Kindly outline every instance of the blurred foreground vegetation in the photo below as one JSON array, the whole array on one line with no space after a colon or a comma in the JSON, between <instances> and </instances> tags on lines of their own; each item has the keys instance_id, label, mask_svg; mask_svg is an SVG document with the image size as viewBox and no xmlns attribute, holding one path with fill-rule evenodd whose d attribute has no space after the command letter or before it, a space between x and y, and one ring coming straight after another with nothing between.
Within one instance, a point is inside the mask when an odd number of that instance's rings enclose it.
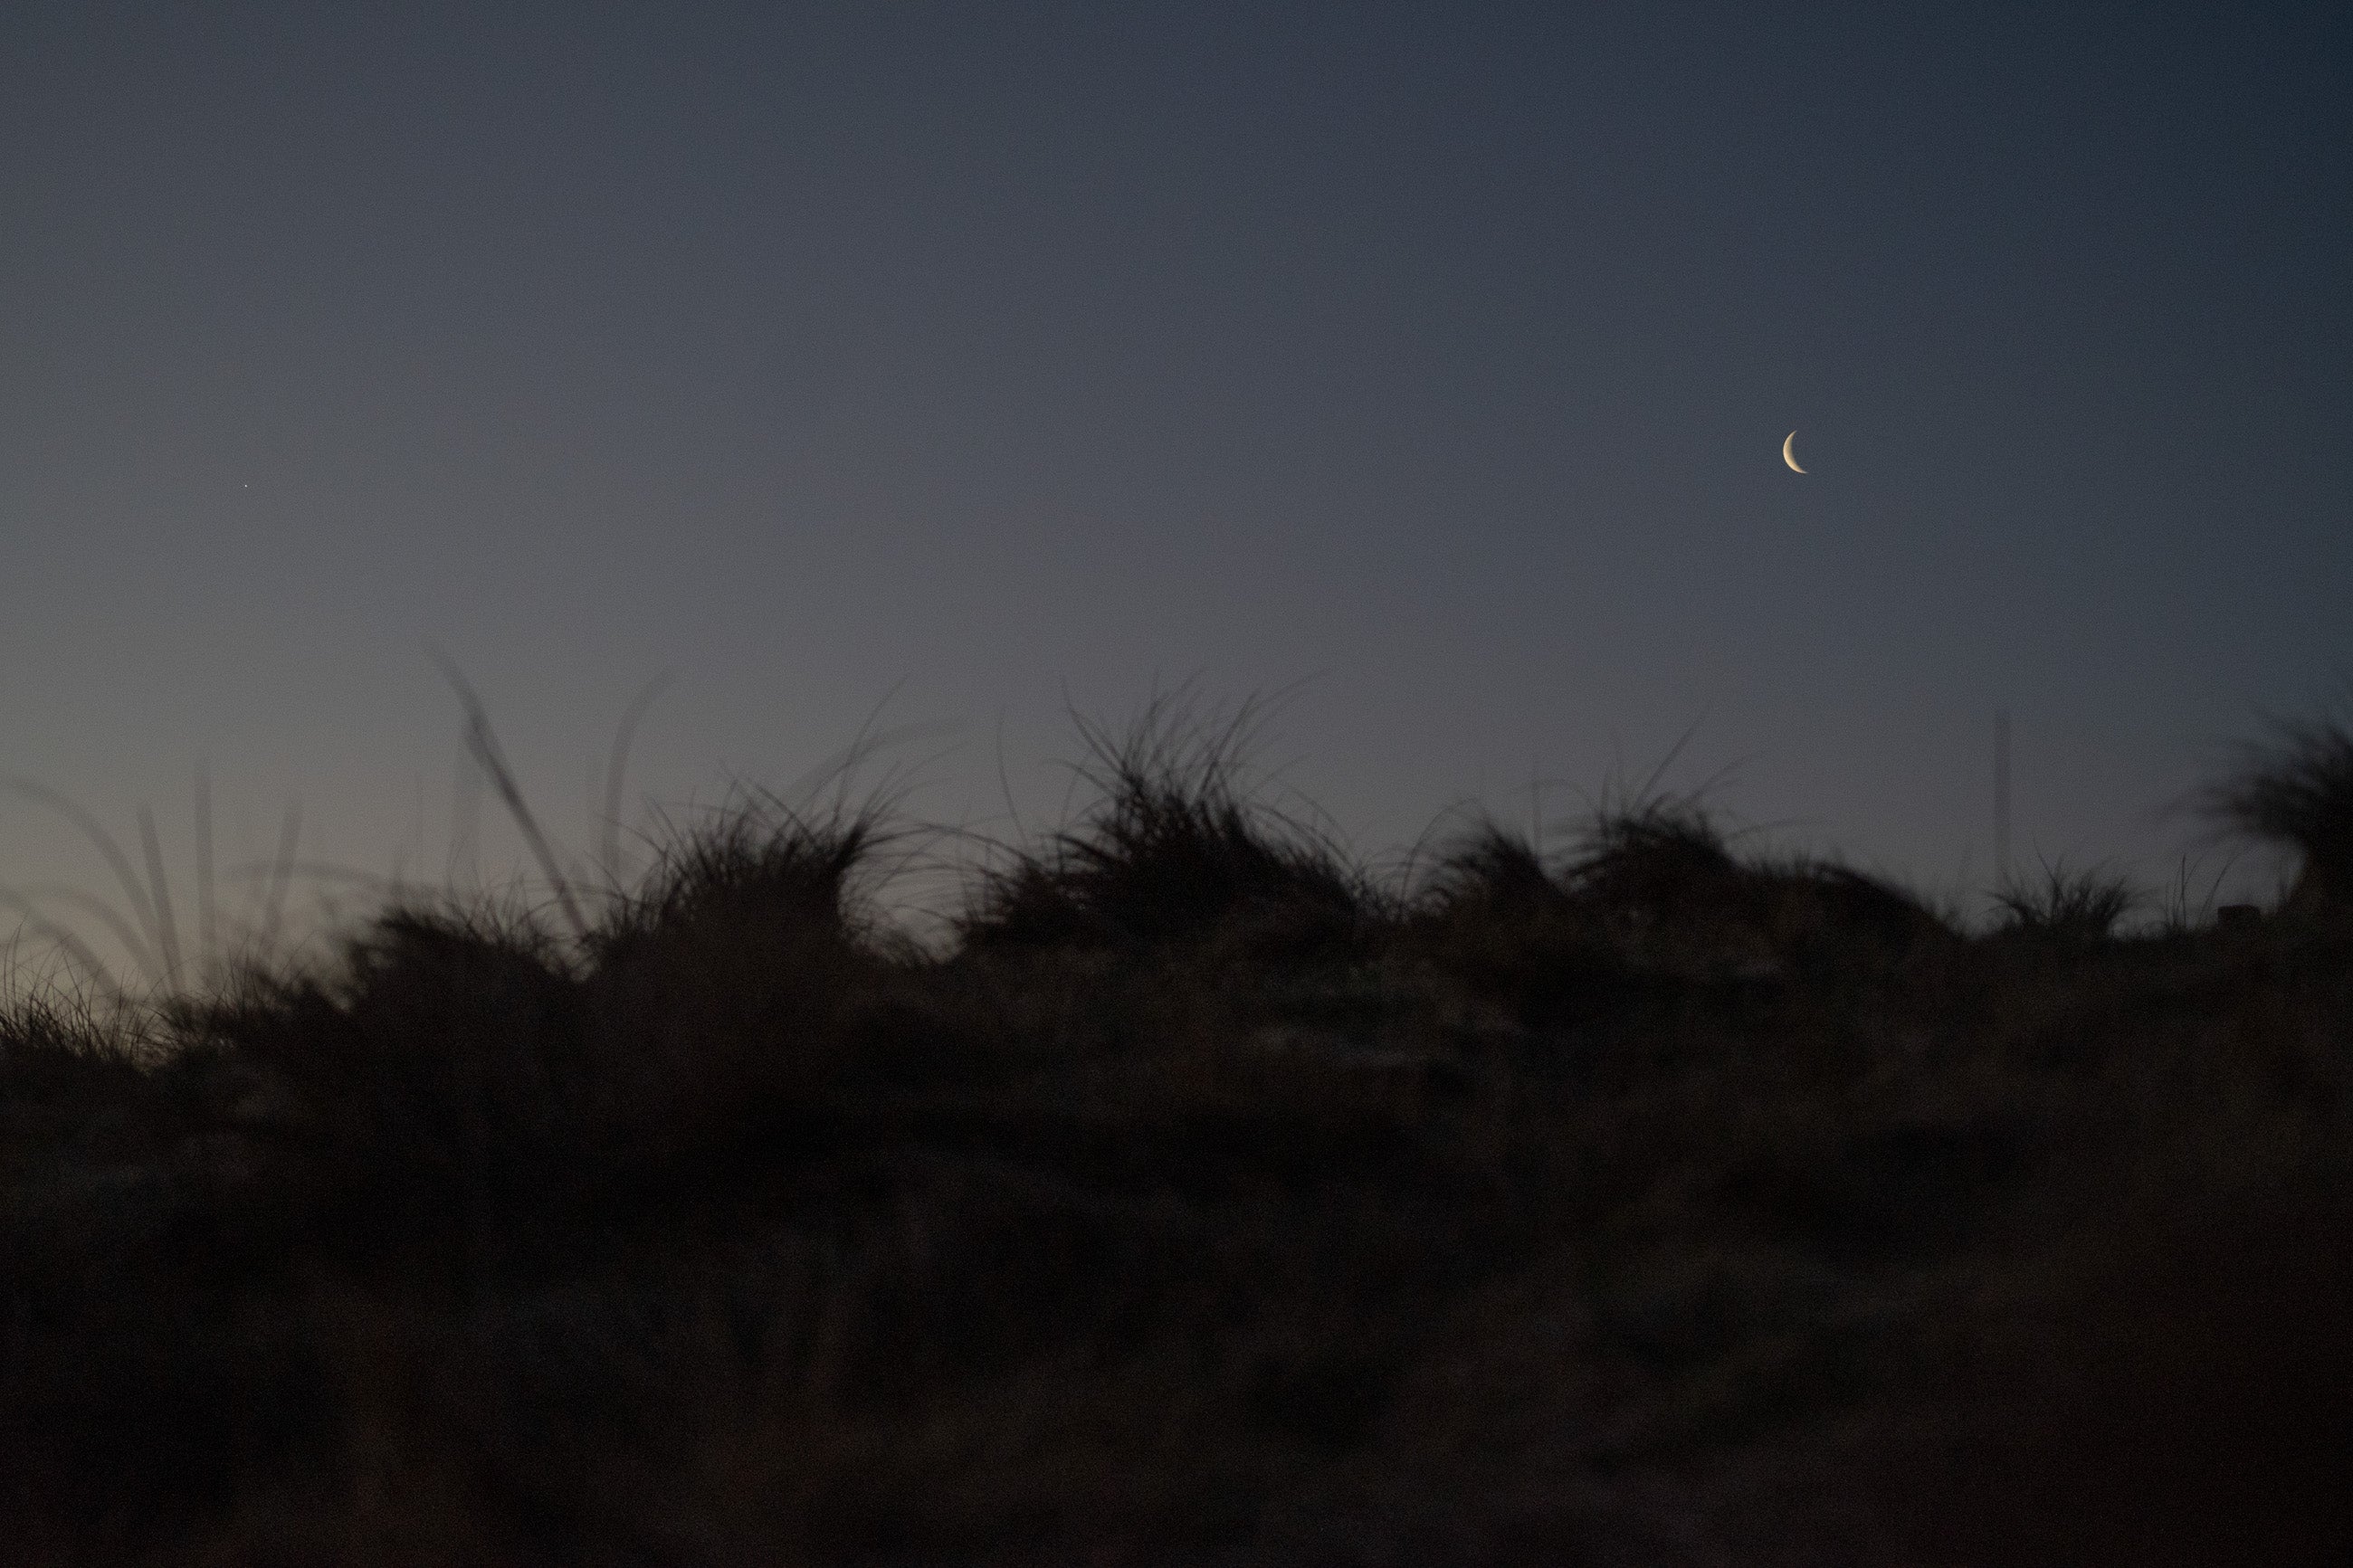
<instances>
[{"instance_id":1,"label":"blurred foreground vegetation","mask_svg":"<svg viewBox=\"0 0 2353 1568\"><path fill-rule=\"evenodd\" d=\"M904 841L884 812L746 810L673 845L644 883L596 915L407 901L347 936L331 962L245 965L229 983L133 1016L32 996L0 1017L0 1560L11 1564L2333 1563L2353 1545L2353 742L2328 726L2290 730L2208 801L2219 819L2303 855L2295 894L2261 917L2122 927L2124 891L2082 877L2010 889L1997 930L1966 932L1900 889L1822 862L1742 858L1692 803L1652 799L1599 814L1562 854L1489 825L1464 832L1409 881L1381 880L1238 791L1230 731L1193 731L1163 712L1099 754L1092 813L975 883L946 948L917 944L872 909L871 875Z\"/></svg>"}]
</instances>

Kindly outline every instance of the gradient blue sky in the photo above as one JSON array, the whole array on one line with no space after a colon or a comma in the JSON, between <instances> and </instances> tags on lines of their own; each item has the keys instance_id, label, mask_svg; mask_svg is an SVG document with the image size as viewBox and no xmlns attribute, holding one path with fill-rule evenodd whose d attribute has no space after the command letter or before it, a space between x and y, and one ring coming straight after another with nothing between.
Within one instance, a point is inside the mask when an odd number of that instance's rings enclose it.
<instances>
[{"instance_id":1,"label":"gradient blue sky","mask_svg":"<svg viewBox=\"0 0 2353 1568\"><path fill-rule=\"evenodd\" d=\"M1293 686L1261 754L1367 852L1400 846L1464 800L1518 818L1541 772L1553 815L1693 736L1667 776L1773 834L1951 891L1990 869L1992 715L2015 712L2016 851L2168 876L2193 827L2163 813L2274 712L2310 714L2343 692L2353 545L2353 28L2343 7L1187 5L95 5L15 0L0 39L0 765L69 794L127 840L152 802L188 921L193 768L208 758L223 864L267 854L286 801L302 801L310 852L374 871L447 864L461 716L427 647L469 672L551 829L579 848L619 712L656 672L678 676L641 730L637 783L677 809L741 781L783 787L845 743L887 692L883 721L941 726L891 753L925 780L910 807L950 822L1002 817L997 755L1027 823L1054 818L1075 741L1062 704L1115 721L1180 679L1224 700ZM0 882L115 892L102 861L54 812L0 798Z\"/></svg>"}]
</instances>

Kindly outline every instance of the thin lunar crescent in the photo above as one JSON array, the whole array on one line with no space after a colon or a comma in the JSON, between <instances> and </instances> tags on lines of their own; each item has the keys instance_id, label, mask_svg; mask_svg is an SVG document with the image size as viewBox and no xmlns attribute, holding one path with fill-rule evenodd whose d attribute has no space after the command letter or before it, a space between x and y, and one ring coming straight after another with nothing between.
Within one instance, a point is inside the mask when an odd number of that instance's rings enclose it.
<instances>
[{"instance_id":1,"label":"thin lunar crescent","mask_svg":"<svg viewBox=\"0 0 2353 1568\"><path fill-rule=\"evenodd\" d=\"M1806 472L1795 460L1792 448L1795 432L1793 429L1785 439L1783 449L1784 460L1793 471L1802 474Z\"/></svg>"}]
</instances>

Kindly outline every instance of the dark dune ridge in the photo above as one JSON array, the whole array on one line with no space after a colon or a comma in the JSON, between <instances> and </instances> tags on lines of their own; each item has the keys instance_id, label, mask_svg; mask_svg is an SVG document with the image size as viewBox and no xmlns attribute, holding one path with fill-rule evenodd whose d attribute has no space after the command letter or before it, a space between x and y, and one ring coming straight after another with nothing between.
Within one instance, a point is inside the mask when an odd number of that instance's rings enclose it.
<instances>
[{"instance_id":1,"label":"dark dune ridge","mask_svg":"<svg viewBox=\"0 0 2353 1568\"><path fill-rule=\"evenodd\" d=\"M349 934L331 962L246 964L225 984L132 1016L26 998L0 1024L0 1557L11 1563L1697 1564L2337 1562L2353 1542L2352 1457L2353 742L2330 725L2287 730L2206 802L2224 823L2303 852L2296 893L2260 919L2124 925L2125 890L2063 873L2011 893L1997 930L1968 933L1902 889L1833 865L1743 858L1694 803L1655 797L1604 812L1558 857L1491 825L1463 833L1414 879L1378 879L1239 789L1233 729L1187 729L1165 709L1098 754L1093 810L974 884L944 948L919 944L875 910L872 877L914 840L883 811L745 809L676 844L638 889L586 912L408 902Z\"/></svg>"}]
</instances>

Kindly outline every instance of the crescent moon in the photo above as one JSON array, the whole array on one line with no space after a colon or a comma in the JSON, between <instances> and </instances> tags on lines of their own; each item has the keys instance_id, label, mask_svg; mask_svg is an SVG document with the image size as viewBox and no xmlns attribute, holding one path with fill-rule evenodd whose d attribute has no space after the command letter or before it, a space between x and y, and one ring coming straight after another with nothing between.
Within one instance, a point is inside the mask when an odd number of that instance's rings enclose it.
<instances>
[{"instance_id":1,"label":"crescent moon","mask_svg":"<svg viewBox=\"0 0 2353 1568\"><path fill-rule=\"evenodd\" d=\"M1792 448L1795 432L1793 429L1785 439L1782 451L1785 462L1793 471L1802 474L1806 472L1795 460Z\"/></svg>"}]
</instances>

